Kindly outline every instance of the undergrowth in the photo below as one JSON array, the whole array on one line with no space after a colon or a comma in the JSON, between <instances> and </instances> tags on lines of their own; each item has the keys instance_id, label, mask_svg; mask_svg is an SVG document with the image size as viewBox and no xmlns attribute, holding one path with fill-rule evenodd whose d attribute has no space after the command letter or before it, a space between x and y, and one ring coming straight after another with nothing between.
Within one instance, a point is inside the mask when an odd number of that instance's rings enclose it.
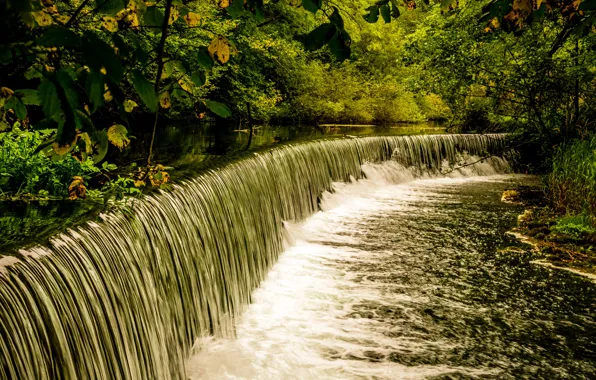
<instances>
[{"instance_id":1,"label":"undergrowth","mask_svg":"<svg viewBox=\"0 0 596 380\"><path fill-rule=\"evenodd\" d=\"M556 150L552 162L552 169L547 178L548 197L550 202L557 211L566 214L583 214L596 215L596 136L588 139L578 140L560 147Z\"/></svg>"}]
</instances>

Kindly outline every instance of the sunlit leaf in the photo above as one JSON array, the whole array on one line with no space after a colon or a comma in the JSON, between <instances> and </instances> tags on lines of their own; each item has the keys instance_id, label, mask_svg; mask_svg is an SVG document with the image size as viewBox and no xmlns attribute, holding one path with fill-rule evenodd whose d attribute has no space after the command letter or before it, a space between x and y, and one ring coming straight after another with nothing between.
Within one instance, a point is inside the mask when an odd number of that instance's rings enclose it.
<instances>
[{"instance_id":1,"label":"sunlit leaf","mask_svg":"<svg viewBox=\"0 0 596 380\"><path fill-rule=\"evenodd\" d=\"M121 150L125 148L130 144L130 140L128 136L128 131L125 126L119 124L115 124L109 128L107 132L108 140L115 146Z\"/></svg>"},{"instance_id":2,"label":"sunlit leaf","mask_svg":"<svg viewBox=\"0 0 596 380\"><path fill-rule=\"evenodd\" d=\"M171 100L170 93L167 91L160 94L159 100L160 106L164 109L169 109L171 106Z\"/></svg>"},{"instance_id":3,"label":"sunlit leaf","mask_svg":"<svg viewBox=\"0 0 596 380\"><path fill-rule=\"evenodd\" d=\"M53 20L51 16L52 15L50 15L44 11L38 11L40 12L35 12L31 13L35 21L40 27L44 27L49 26L53 24Z\"/></svg>"},{"instance_id":4,"label":"sunlit leaf","mask_svg":"<svg viewBox=\"0 0 596 380\"><path fill-rule=\"evenodd\" d=\"M201 20L200 14L199 16L198 14L191 12L190 12L183 17L186 23L189 27L195 27L199 25Z\"/></svg>"},{"instance_id":5,"label":"sunlit leaf","mask_svg":"<svg viewBox=\"0 0 596 380\"><path fill-rule=\"evenodd\" d=\"M128 99L124 101L124 108L127 113L131 113L137 106L138 108L138 104L132 100Z\"/></svg>"},{"instance_id":6,"label":"sunlit leaf","mask_svg":"<svg viewBox=\"0 0 596 380\"><path fill-rule=\"evenodd\" d=\"M101 19L101 24L103 28L112 33L114 33L118 31L118 21L113 17L107 16L103 16Z\"/></svg>"},{"instance_id":7,"label":"sunlit leaf","mask_svg":"<svg viewBox=\"0 0 596 380\"><path fill-rule=\"evenodd\" d=\"M228 40L224 37L220 35L215 37L212 41L208 48L208 51L212 59L219 62L223 64L229 61L230 55L230 45Z\"/></svg>"}]
</instances>

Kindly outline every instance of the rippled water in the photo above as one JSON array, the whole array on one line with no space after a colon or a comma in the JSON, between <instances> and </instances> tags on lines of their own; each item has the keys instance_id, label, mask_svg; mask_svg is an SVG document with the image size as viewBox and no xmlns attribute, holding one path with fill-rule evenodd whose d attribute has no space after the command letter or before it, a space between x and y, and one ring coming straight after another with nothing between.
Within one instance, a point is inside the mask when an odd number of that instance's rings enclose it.
<instances>
[{"instance_id":1,"label":"rippled water","mask_svg":"<svg viewBox=\"0 0 596 380\"><path fill-rule=\"evenodd\" d=\"M197 342L194 355L187 361L190 379L517 379L596 379L596 346L595 285L581 277L532 265L529 255L498 252L506 244L504 232L515 223L519 208L499 202L501 191L524 177L510 175L416 180L394 186L383 180L391 168L379 165L363 168L369 179L350 185L337 185L335 194L326 194L321 205L323 210L300 225L287 226L289 246L260 288L253 293L253 302L237 323L235 336L228 339L207 338Z\"/></svg>"}]
</instances>

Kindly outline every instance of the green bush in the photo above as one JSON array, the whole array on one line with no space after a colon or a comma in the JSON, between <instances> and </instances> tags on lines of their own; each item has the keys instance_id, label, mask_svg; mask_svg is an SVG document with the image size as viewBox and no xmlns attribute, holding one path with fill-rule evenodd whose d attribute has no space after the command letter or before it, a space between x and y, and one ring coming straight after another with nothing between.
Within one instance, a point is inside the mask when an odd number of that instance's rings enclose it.
<instances>
[{"instance_id":1,"label":"green bush","mask_svg":"<svg viewBox=\"0 0 596 380\"><path fill-rule=\"evenodd\" d=\"M5 195L10 194L21 195L25 194L38 195L49 195L59 197L68 197L68 188L73 176L81 176L96 171L91 161L83 163L68 155L60 159L50 159L40 152L36 152L37 148L43 141L47 134L37 131L23 131L16 128L11 131L0 134L0 192Z\"/></svg>"},{"instance_id":2,"label":"green bush","mask_svg":"<svg viewBox=\"0 0 596 380\"><path fill-rule=\"evenodd\" d=\"M547 178L548 195L551 202L560 212L571 213L587 213L591 215L596 215L596 137L583 140L576 140L569 144L564 145L556 149L553 159L551 172Z\"/></svg>"},{"instance_id":3,"label":"green bush","mask_svg":"<svg viewBox=\"0 0 596 380\"><path fill-rule=\"evenodd\" d=\"M578 238L588 235L596 234L596 228L593 217L585 214L580 214L578 215L572 215L563 217L557 220L557 223L550 229L554 232L563 234Z\"/></svg>"}]
</instances>

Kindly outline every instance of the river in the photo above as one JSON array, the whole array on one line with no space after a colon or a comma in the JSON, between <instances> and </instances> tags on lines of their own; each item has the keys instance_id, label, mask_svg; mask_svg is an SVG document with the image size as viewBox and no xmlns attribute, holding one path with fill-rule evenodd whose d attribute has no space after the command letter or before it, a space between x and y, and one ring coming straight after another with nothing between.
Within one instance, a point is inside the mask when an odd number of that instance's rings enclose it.
<instances>
[{"instance_id":1,"label":"river","mask_svg":"<svg viewBox=\"0 0 596 380\"><path fill-rule=\"evenodd\" d=\"M385 179L392 170L386 164L363 167L368 179L350 185L335 184L336 192L325 194L321 211L299 225L288 225L288 247L261 286L253 295L253 302L237 323L236 336L225 339L206 338L198 341L189 363L190 379L596 379L596 319L594 314L596 289L593 283L569 273L554 271L530 264L530 255L501 251L510 243L504 232L514 224L520 208L500 202L501 191L529 178L516 175L500 175L416 180L396 185Z\"/></svg>"}]
</instances>

